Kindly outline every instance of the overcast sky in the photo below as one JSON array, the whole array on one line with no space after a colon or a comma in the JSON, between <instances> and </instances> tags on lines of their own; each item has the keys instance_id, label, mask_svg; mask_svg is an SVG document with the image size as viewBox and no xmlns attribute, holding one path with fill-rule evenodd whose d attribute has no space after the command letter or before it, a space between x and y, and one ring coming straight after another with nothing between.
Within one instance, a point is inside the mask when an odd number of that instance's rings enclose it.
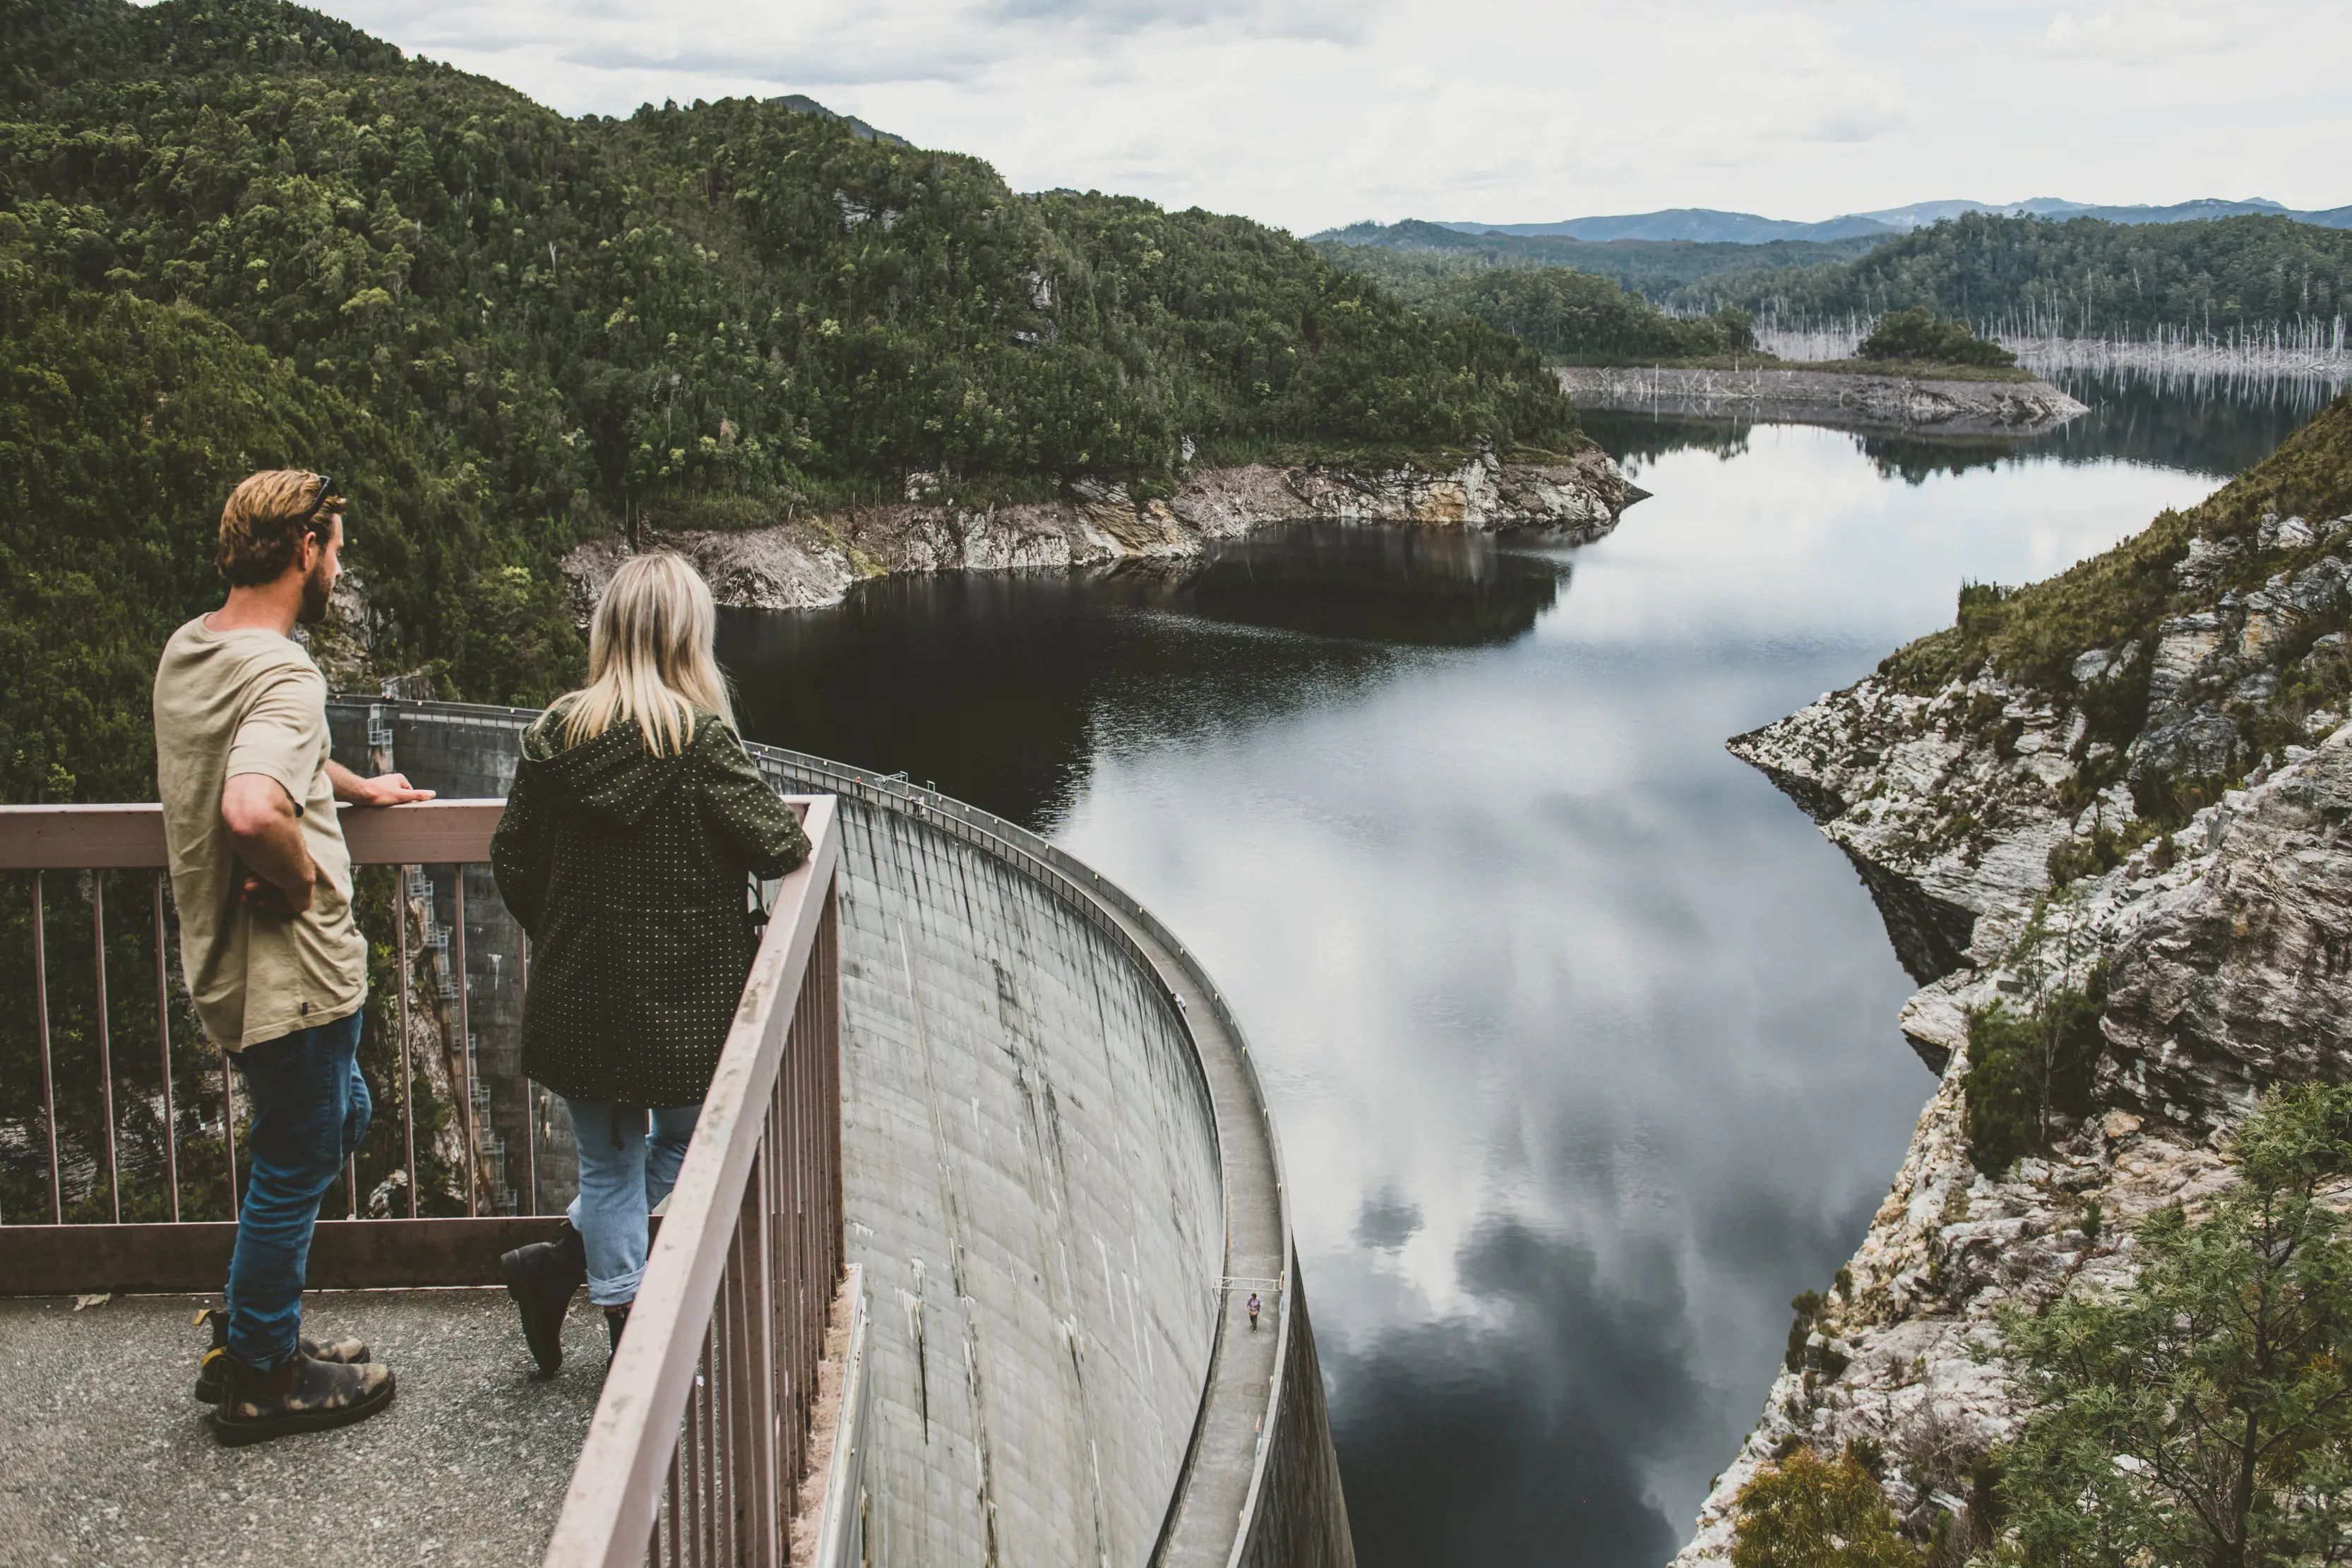
<instances>
[{"instance_id":1,"label":"overcast sky","mask_svg":"<svg viewBox=\"0 0 2352 1568\"><path fill-rule=\"evenodd\" d=\"M1244 214L1303 233L1362 217L1528 222L1694 204L1805 219L1948 197L2141 203L2261 195L2303 208L2352 204L2352 6L2338 0L2189 0L2178 4L1689 0L329 0L325 8L402 46L504 80L565 111L625 113L643 101L803 92L918 142L988 158L1016 189L1097 188Z\"/></svg>"}]
</instances>

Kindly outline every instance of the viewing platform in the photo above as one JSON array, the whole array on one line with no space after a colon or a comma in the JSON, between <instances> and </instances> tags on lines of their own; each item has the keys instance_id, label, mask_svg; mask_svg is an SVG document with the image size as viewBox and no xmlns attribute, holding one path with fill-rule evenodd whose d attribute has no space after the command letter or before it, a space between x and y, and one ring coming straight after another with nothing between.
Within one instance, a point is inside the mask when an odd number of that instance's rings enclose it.
<instances>
[{"instance_id":1,"label":"viewing platform","mask_svg":"<svg viewBox=\"0 0 2352 1568\"><path fill-rule=\"evenodd\" d=\"M400 1378L394 1409L362 1426L235 1450L215 1447L189 1391L234 1233L236 1090L181 992L156 807L0 807L0 1563L1353 1563L1274 1133L1237 1020L1184 946L1101 876L1025 830L930 792L793 752L751 747L817 846L809 866L767 889L772 919L622 1348L608 1377L599 1315L575 1303L560 1375L538 1382L495 1270L499 1250L553 1231L574 1179L567 1118L520 1070L519 1024L530 957L484 864L528 712L342 698L330 706L340 756L443 791L442 801L343 815L374 965L362 1060L376 1100L370 1139L327 1201L312 1254L306 1325L364 1339ZM1267 1325L1250 1333L1241 1303L1257 1291Z\"/></svg>"}]
</instances>

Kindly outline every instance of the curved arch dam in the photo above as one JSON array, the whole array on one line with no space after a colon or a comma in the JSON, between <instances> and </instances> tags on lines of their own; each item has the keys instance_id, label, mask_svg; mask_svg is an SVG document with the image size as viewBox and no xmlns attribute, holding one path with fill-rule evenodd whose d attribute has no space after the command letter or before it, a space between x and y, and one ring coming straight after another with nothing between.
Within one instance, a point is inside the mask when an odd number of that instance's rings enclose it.
<instances>
[{"instance_id":1,"label":"curved arch dam","mask_svg":"<svg viewBox=\"0 0 2352 1568\"><path fill-rule=\"evenodd\" d=\"M755 745L758 765L782 789L838 795L845 833L841 875L844 1191L850 1258L864 1265L866 1286L866 1560L893 1567L1160 1564L1351 1568L1354 1560L1306 1301L1300 1287L1278 1144L1240 1025L1201 965L1139 904L1038 835L960 802L815 757ZM344 698L331 706L338 747L450 794L505 795L526 710ZM537 1162L542 1206L568 1197L565 1149L551 1148ZM484 879L468 919L488 927L507 918ZM1267 1307L1265 1326L1252 1330L1242 1305L1254 1289ZM500 951L502 932L485 928L469 952Z\"/></svg>"}]
</instances>

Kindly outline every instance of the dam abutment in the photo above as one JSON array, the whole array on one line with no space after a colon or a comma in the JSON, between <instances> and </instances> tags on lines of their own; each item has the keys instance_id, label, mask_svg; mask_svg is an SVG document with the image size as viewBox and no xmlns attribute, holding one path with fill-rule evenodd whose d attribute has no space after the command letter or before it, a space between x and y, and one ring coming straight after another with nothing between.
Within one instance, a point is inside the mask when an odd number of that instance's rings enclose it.
<instances>
[{"instance_id":1,"label":"dam abutment","mask_svg":"<svg viewBox=\"0 0 2352 1568\"><path fill-rule=\"evenodd\" d=\"M841 891L845 1202L850 1258L864 1266L868 1302L867 1552L874 1563L1353 1563L1318 1359L1298 1281L1277 1141L1240 1023L1197 959L1138 902L1039 835L971 806L836 762L755 745L758 765L782 789L838 796L844 833ZM348 697L332 705L337 747L450 795L504 795L527 710ZM560 1206L572 1179L560 1114L507 1117L524 1151L507 1159L519 1205ZM469 971L520 944L492 889L467 882ZM539 1104L478 1026L491 1103ZM468 974L477 1018L505 1018L483 993L504 977ZM1250 1333L1241 1304L1254 1288L1266 1301L1272 1332Z\"/></svg>"}]
</instances>

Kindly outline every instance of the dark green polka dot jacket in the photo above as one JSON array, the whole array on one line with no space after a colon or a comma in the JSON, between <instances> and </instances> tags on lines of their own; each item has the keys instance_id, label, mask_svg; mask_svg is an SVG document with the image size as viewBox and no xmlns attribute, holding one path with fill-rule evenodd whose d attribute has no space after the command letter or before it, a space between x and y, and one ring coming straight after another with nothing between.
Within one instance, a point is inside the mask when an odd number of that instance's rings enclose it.
<instances>
[{"instance_id":1,"label":"dark green polka dot jacket","mask_svg":"<svg viewBox=\"0 0 2352 1568\"><path fill-rule=\"evenodd\" d=\"M698 715L694 738L681 755L652 756L634 719L567 750L553 713L525 732L516 777L490 853L500 894L532 941L523 1019L523 1067L530 1077L570 1098L661 1108L700 1104L711 1080L755 952L746 916L747 870L771 879L803 863L811 849L795 816L761 777L731 731L711 715Z\"/></svg>"}]
</instances>

